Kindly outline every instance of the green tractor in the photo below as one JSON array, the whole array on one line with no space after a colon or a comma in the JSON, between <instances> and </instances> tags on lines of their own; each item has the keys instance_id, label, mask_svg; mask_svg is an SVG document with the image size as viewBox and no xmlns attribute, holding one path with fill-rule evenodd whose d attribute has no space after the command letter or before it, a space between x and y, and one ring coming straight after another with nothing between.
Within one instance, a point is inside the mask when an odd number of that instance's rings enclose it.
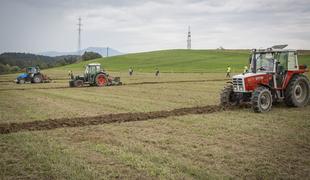
<instances>
[{"instance_id":1,"label":"green tractor","mask_svg":"<svg viewBox=\"0 0 310 180\"><path fill-rule=\"evenodd\" d=\"M84 74L84 76L73 76L73 74L72 73L68 74L72 77L71 78L69 82L70 87L81 87L87 84L91 86L98 86L100 87L105 86L122 85L122 82L120 82L120 77L115 77L109 76L109 74L102 69L101 68L101 64L97 63L92 63L87 65Z\"/></svg>"}]
</instances>

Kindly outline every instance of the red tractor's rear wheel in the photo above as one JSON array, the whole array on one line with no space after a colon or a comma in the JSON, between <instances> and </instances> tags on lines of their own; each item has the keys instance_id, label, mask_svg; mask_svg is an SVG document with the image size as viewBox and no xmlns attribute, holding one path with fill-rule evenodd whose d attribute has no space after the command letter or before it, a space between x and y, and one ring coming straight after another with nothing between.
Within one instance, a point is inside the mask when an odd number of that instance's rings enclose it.
<instances>
[{"instance_id":1,"label":"red tractor's rear wheel","mask_svg":"<svg viewBox=\"0 0 310 180\"><path fill-rule=\"evenodd\" d=\"M108 81L107 77L103 74L98 74L96 77L96 85L100 87L105 86L107 85Z\"/></svg>"},{"instance_id":2,"label":"red tractor's rear wheel","mask_svg":"<svg viewBox=\"0 0 310 180\"><path fill-rule=\"evenodd\" d=\"M301 107L307 105L309 101L310 97L310 90L309 81L307 77L303 75L296 75L298 76L294 76L290 81L285 91L285 103L289 106L297 107Z\"/></svg>"},{"instance_id":3,"label":"red tractor's rear wheel","mask_svg":"<svg viewBox=\"0 0 310 180\"><path fill-rule=\"evenodd\" d=\"M251 101L252 101L252 107L254 111L255 112L259 113L263 112L267 112L270 111L271 107L272 107L272 103L273 99L270 91L268 88L261 86L257 88L256 88L254 92L253 93Z\"/></svg>"}]
</instances>

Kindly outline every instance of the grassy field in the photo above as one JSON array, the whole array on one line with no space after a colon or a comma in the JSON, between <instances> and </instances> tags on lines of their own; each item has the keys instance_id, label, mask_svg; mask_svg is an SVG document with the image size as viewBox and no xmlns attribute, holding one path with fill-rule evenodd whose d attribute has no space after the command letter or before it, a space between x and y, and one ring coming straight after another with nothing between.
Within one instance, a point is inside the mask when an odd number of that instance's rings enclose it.
<instances>
[{"instance_id":1,"label":"grassy field","mask_svg":"<svg viewBox=\"0 0 310 180\"><path fill-rule=\"evenodd\" d=\"M271 112L264 114L253 113L250 108L243 108L212 113L163 118L137 122L115 123L90 126L67 128L61 128L45 131L20 132L0 135L0 179L227 179L231 178L250 179L307 179L310 175L310 106L302 108L288 108L282 104L273 107ZM121 76L124 86L119 86L100 88L67 88L66 72L69 68L82 73L82 68L77 65L53 69L43 71L57 79L55 83L17 85L9 81L13 79L15 74L0 76L0 123L43 121L50 119L82 117L88 117L113 113L134 112L147 112L197 106L214 105L219 104L219 94L226 81L225 74L212 72L198 73L202 68L193 61L190 66L197 68L191 72L181 66L174 68L174 72L185 70L189 73L162 73L158 78L152 73L139 72L132 77L128 76L126 72L130 63L123 65L116 69L121 57L114 57L95 61L107 63L112 75ZM131 62L139 62L138 54L124 56ZM142 66L144 70L152 72L153 65ZM163 61L161 69L170 68ZM201 53L201 57L209 55L199 51L190 53ZM143 82L157 82L149 85ZM214 69L222 66L215 64ZM154 52L160 54L170 52Z\"/></svg>"},{"instance_id":2,"label":"grassy field","mask_svg":"<svg viewBox=\"0 0 310 180\"><path fill-rule=\"evenodd\" d=\"M228 51L206 50L166 50L164 51L158 51L143 53L131 54L106 58L99 59L92 62L98 62L104 65L105 68L111 71L128 71L129 67L133 67L135 71L142 72L154 72L157 67L163 72L224 72L227 65L231 65L233 69L238 70L242 69L248 58L248 52L244 51ZM69 68L76 69L80 68L80 65L75 64L63 68Z\"/></svg>"}]
</instances>

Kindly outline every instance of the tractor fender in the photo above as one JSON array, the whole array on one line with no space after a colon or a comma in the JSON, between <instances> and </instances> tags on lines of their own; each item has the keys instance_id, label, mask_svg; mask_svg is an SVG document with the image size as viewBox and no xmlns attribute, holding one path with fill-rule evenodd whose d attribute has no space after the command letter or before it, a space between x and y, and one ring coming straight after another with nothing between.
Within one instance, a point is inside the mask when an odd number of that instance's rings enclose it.
<instances>
[{"instance_id":1,"label":"tractor fender","mask_svg":"<svg viewBox=\"0 0 310 180\"><path fill-rule=\"evenodd\" d=\"M257 87L262 86L268 88L272 93L277 91L276 90L276 89L266 84L260 83L259 82Z\"/></svg>"},{"instance_id":2,"label":"tractor fender","mask_svg":"<svg viewBox=\"0 0 310 180\"><path fill-rule=\"evenodd\" d=\"M23 79L28 78L28 74L24 73L22 74L21 74L15 79Z\"/></svg>"}]
</instances>

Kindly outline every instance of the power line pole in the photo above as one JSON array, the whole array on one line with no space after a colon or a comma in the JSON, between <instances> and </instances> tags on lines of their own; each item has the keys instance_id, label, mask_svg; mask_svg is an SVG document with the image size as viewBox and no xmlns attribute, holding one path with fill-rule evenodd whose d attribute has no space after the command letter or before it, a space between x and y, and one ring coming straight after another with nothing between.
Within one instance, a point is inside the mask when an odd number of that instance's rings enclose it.
<instances>
[{"instance_id":1,"label":"power line pole","mask_svg":"<svg viewBox=\"0 0 310 180\"><path fill-rule=\"evenodd\" d=\"M82 20L81 17L79 17L78 22L77 26L78 24L78 53L82 53L80 52L81 50L81 29L82 31L81 26L82 26L81 21Z\"/></svg>"},{"instance_id":2,"label":"power line pole","mask_svg":"<svg viewBox=\"0 0 310 180\"><path fill-rule=\"evenodd\" d=\"M190 25L188 28L187 42L187 49L191 49L191 36Z\"/></svg>"},{"instance_id":3,"label":"power line pole","mask_svg":"<svg viewBox=\"0 0 310 180\"><path fill-rule=\"evenodd\" d=\"M109 47L107 47L106 51L107 49L106 56L107 58L109 55Z\"/></svg>"}]
</instances>

